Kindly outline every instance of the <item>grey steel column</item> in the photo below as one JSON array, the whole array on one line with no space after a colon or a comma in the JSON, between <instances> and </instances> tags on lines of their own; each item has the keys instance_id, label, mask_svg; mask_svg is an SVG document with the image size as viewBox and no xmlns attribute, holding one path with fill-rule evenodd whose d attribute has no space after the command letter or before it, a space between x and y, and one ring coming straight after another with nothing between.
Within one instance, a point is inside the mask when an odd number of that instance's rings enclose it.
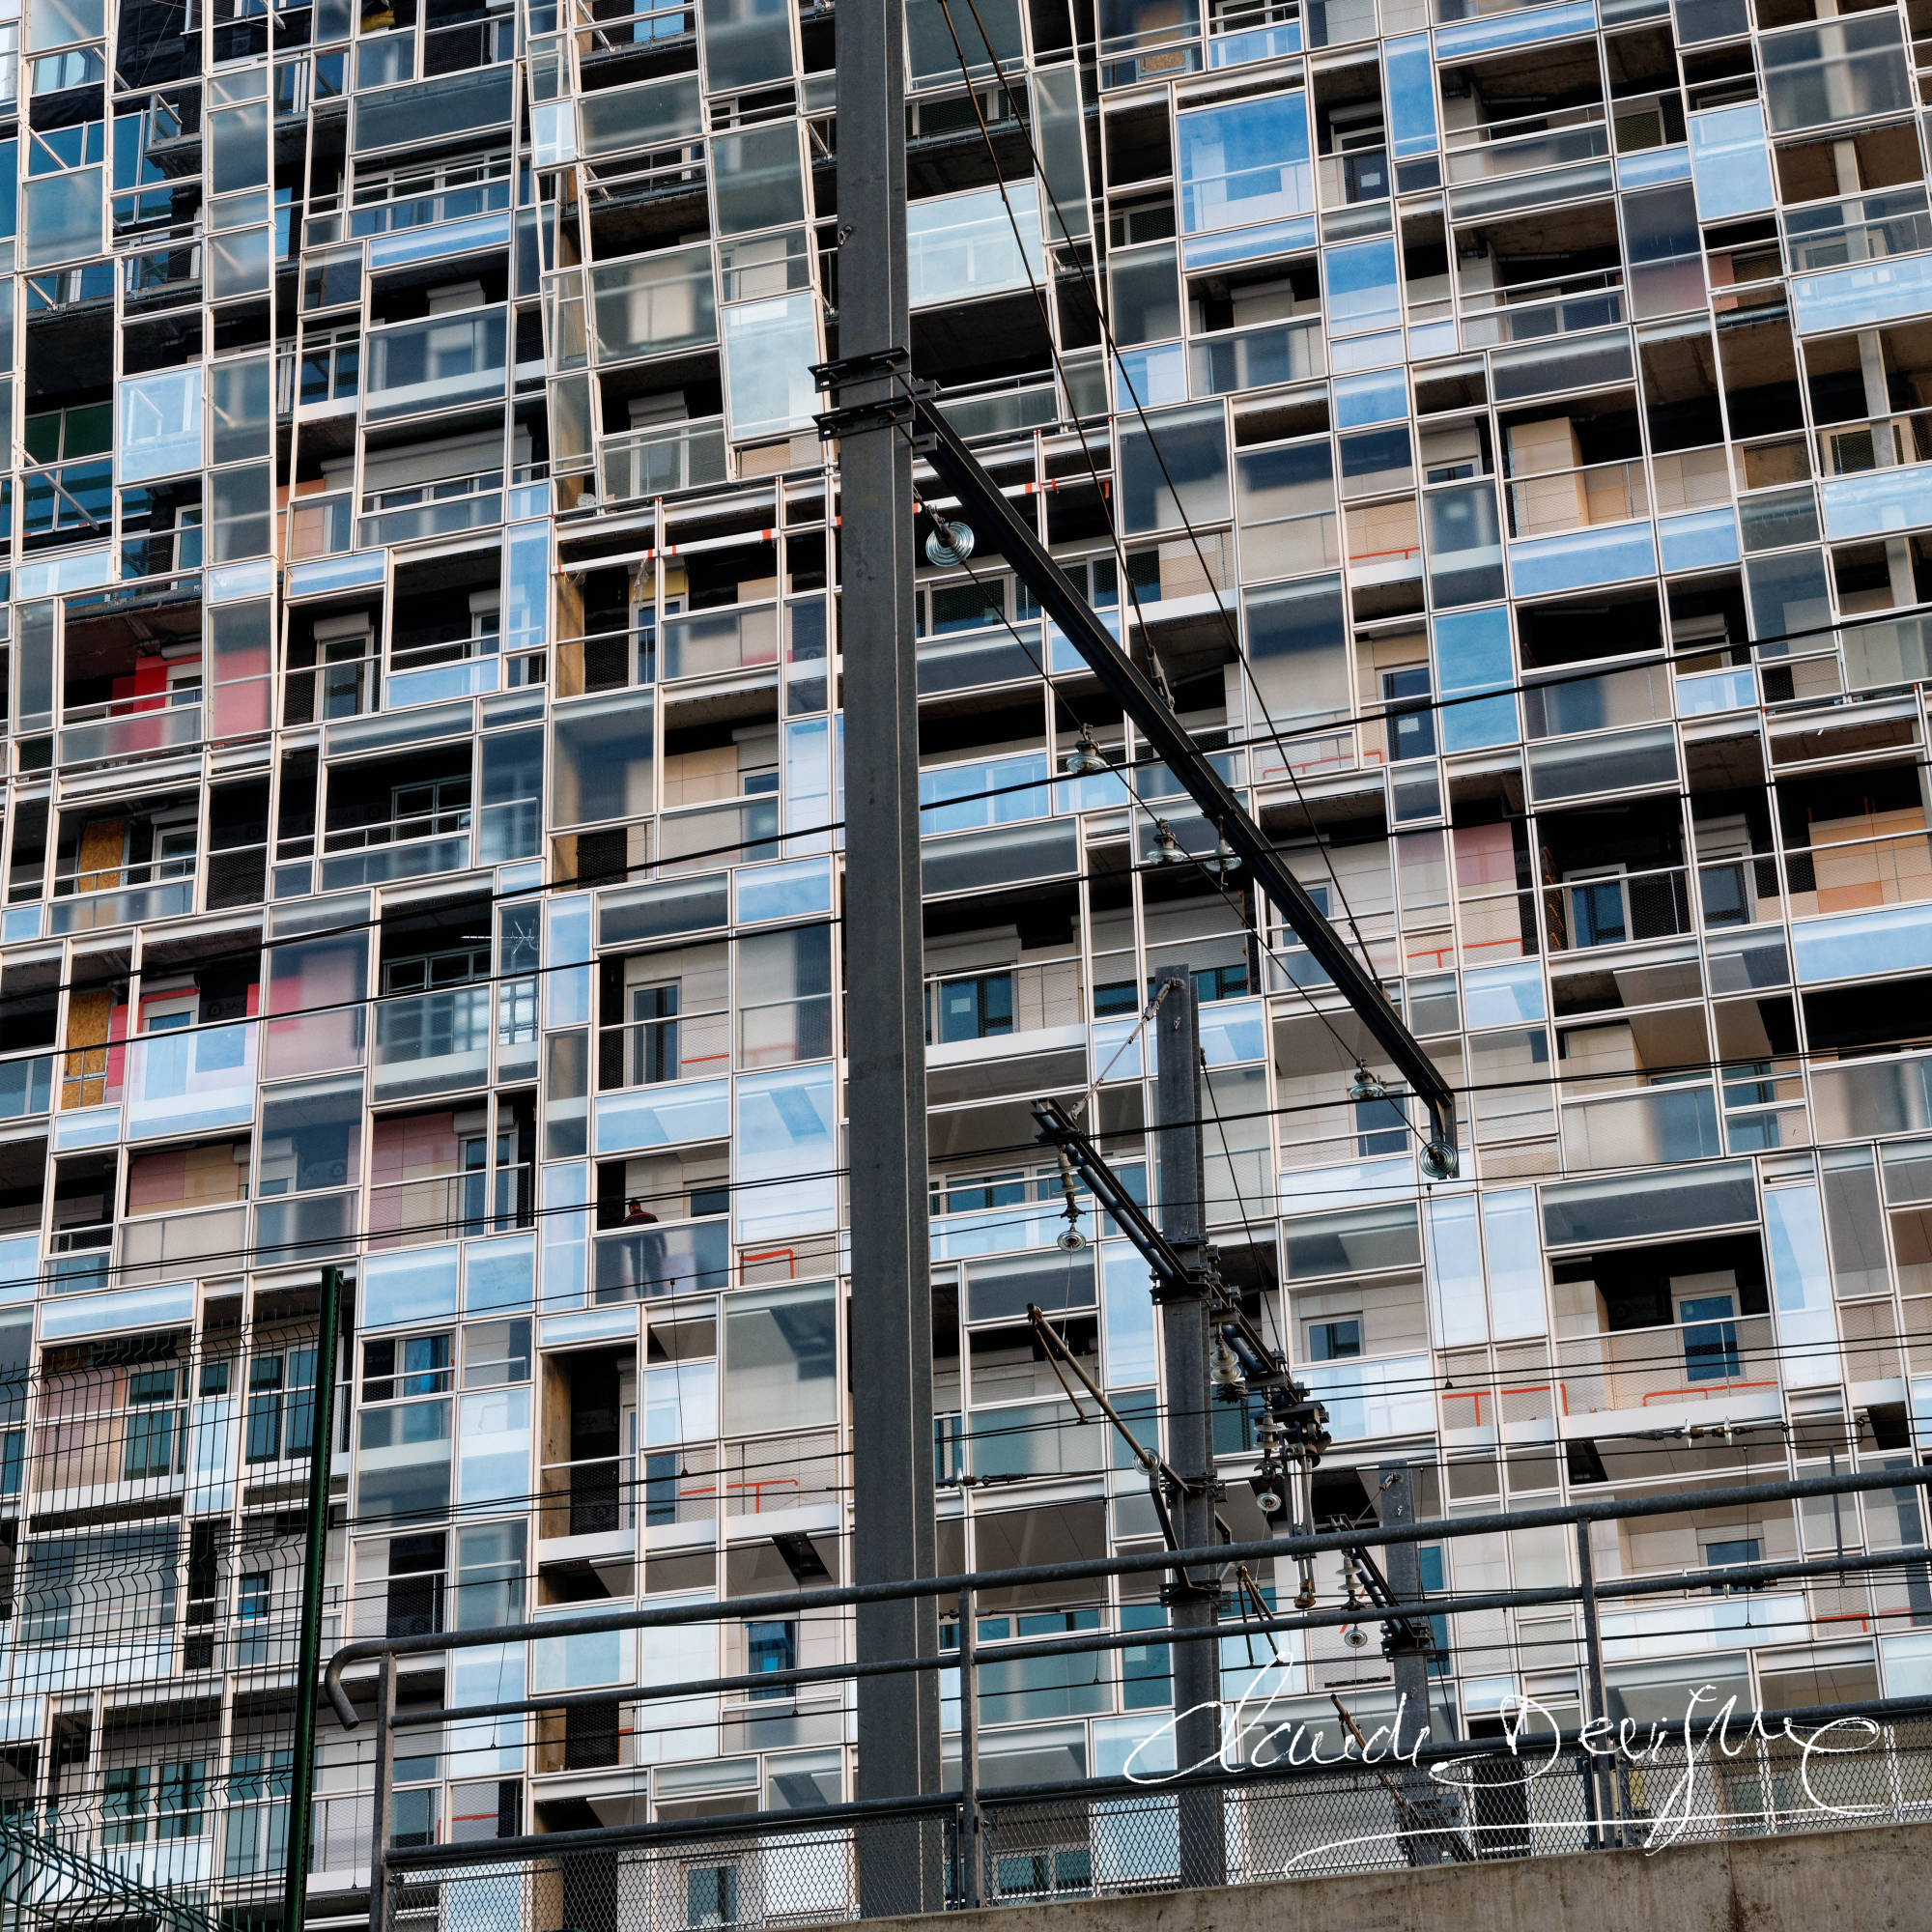
<instances>
[{"instance_id":1,"label":"grey steel column","mask_svg":"<svg viewBox=\"0 0 1932 1932\"><path fill-rule=\"evenodd\" d=\"M393 1653L384 1653L380 1663L373 1740L376 1760L373 1790L369 1932L390 1932L388 1856L391 1828L394 1738L393 1725L396 1710L397 1660Z\"/></svg>"},{"instance_id":2,"label":"grey steel column","mask_svg":"<svg viewBox=\"0 0 1932 1932\"><path fill-rule=\"evenodd\" d=\"M959 1835L961 1865L959 1903L969 1910L982 1906L984 1860L982 1819L980 1804L976 1626L977 1608L975 1593L967 1587L958 1594L958 1620L960 1777Z\"/></svg>"},{"instance_id":3,"label":"grey steel column","mask_svg":"<svg viewBox=\"0 0 1932 1932\"><path fill-rule=\"evenodd\" d=\"M930 1577L934 1564L931 1340L913 602L913 507L910 447L898 427L883 424L845 433L840 447L846 861L845 947L852 1293L851 1318L855 1581L869 1582ZM908 346L902 0L841 0L836 19L838 219L848 232L838 261L838 356L844 360ZM937 1791L940 1780L938 1678L923 1673L861 1679L857 1688L857 1796L873 1800ZM861 1834L860 1890L867 1914L939 1907L938 1861L921 1834L876 1830ZM861 1662L937 1653L937 1605L929 1599L860 1606L855 1646ZM840 408L891 400L897 385L888 377L839 384Z\"/></svg>"},{"instance_id":4,"label":"grey steel column","mask_svg":"<svg viewBox=\"0 0 1932 1932\"><path fill-rule=\"evenodd\" d=\"M1584 1640L1588 1705L1585 1718L1593 1722L1607 1717L1599 1609L1594 1583L1594 1563L1590 1541L1590 1523L1580 1520L1576 1526ZM1603 1845L1616 1844L1620 1835L1614 1817L1614 1797L1606 1762L1592 1755L1585 1760L1585 1790L1592 1825L1591 1841Z\"/></svg>"},{"instance_id":5,"label":"grey steel column","mask_svg":"<svg viewBox=\"0 0 1932 1932\"><path fill-rule=\"evenodd\" d=\"M1397 1703L1397 1751L1405 1757L1416 1747L1430 1722L1428 1651L1405 1643L1398 1630L1389 1650ZM1445 1821L1444 1793L1423 1773L1405 1771L1401 1779L1411 1815L1406 1822L1404 1845L1411 1865L1435 1864L1448 1855L1445 1845L1417 1826ZM1379 1464L1378 1515L1384 1527L1416 1520L1410 1469L1406 1462L1395 1461ZM1383 1575L1396 1602L1415 1602L1422 1597L1418 1545L1406 1542L1383 1546Z\"/></svg>"},{"instance_id":6,"label":"grey steel column","mask_svg":"<svg viewBox=\"0 0 1932 1932\"><path fill-rule=\"evenodd\" d=\"M1155 1139L1160 1230L1191 1269L1202 1269L1207 1257L1198 1008L1190 973L1185 967L1167 967L1154 975L1159 999L1151 1027L1155 1042ZM1169 1461L1189 1491L1170 1503L1181 1548L1206 1548L1215 1540L1214 1480L1206 1292L1164 1296L1161 1310ZM1217 1641L1211 1638L1173 1644L1177 1762L1182 1770L1218 1764L1222 1741ZM1225 1884L1225 1841L1220 1790L1183 1790L1179 1799L1180 1883L1185 1887ZM1175 1632L1213 1632L1218 1618L1219 1578L1211 1573L1172 1578L1163 1592Z\"/></svg>"}]
</instances>

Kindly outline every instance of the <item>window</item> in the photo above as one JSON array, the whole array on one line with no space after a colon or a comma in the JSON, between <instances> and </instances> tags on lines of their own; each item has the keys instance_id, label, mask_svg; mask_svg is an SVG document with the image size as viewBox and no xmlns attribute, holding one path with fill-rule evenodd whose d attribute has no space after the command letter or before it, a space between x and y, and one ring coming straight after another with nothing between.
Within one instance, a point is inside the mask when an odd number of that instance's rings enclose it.
<instances>
[{"instance_id":1,"label":"window","mask_svg":"<svg viewBox=\"0 0 1932 1932\"><path fill-rule=\"evenodd\" d=\"M282 1354L258 1355L250 1362L245 1430L245 1459L252 1463L308 1454L312 1438L316 1350L311 1348L289 1350Z\"/></svg>"},{"instance_id":2,"label":"window","mask_svg":"<svg viewBox=\"0 0 1932 1932\"><path fill-rule=\"evenodd\" d=\"M1740 1374L1735 1296L1729 1293L1678 1297L1678 1318L1683 1326L1683 1341L1687 1381L1693 1383L1736 1380Z\"/></svg>"},{"instance_id":3,"label":"window","mask_svg":"<svg viewBox=\"0 0 1932 1932\"><path fill-rule=\"evenodd\" d=\"M631 988L631 1084L652 1084L678 1079L681 1069L680 1032L677 1017L680 1009L681 981Z\"/></svg>"},{"instance_id":4,"label":"window","mask_svg":"<svg viewBox=\"0 0 1932 1932\"><path fill-rule=\"evenodd\" d=\"M179 1411L172 1406L176 1392L176 1371L171 1368L130 1374L127 1391L128 1412L124 1436L123 1480L133 1481L167 1476L184 1464L185 1432L178 1427Z\"/></svg>"},{"instance_id":5,"label":"window","mask_svg":"<svg viewBox=\"0 0 1932 1932\"><path fill-rule=\"evenodd\" d=\"M469 1324L465 1332L464 1388L484 1388L523 1382L530 1379L531 1323L526 1319Z\"/></svg>"},{"instance_id":6,"label":"window","mask_svg":"<svg viewBox=\"0 0 1932 1932\"><path fill-rule=\"evenodd\" d=\"M1322 1321L1311 1321L1307 1323L1308 1360L1319 1362L1357 1357L1362 1354L1361 1321L1359 1316Z\"/></svg>"},{"instance_id":7,"label":"window","mask_svg":"<svg viewBox=\"0 0 1932 1932\"><path fill-rule=\"evenodd\" d=\"M733 1925L738 1921L738 1868L734 1865L689 1866L686 1870L686 1924L693 1928Z\"/></svg>"},{"instance_id":8,"label":"window","mask_svg":"<svg viewBox=\"0 0 1932 1932\"><path fill-rule=\"evenodd\" d=\"M146 1841L149 1770L144 1766L125 1766L109 1769L104 1775L102 1804L102 1842L106 1845L128 1845Z\"/></svg>"},{"instance_id":9,"label":"window","mask_svg":"<svg viewBox=\"0 0 1932 1932\"><path fill-rule=\"evenodd\" d=\"M748 1672L754 1673L788 1671L797 1668L797 1623L793 1620L753 1622L747 1625ZM752 1691L753 1699L788 1698L795 1694L794 1687L775 1686Z\"/></svg>"},{"instance_id":10,"label":"window","mask_svg":"<svg viewBox=\"0 0 1932 1932\"><path fill-rule=\"evenodd\" d=\"M1622 869L1611 871L1574 875L1567 887L1575 944L1579 947L1623 944L1630 936Z\"/></svg>"},{"instance_id":11,"label":"window","mask_svg":"<svg viewBox=\"0 0 1932 1932\"><path fill-rule=\"evenodd\" d=\"M520 1622L525 1618L526 1523L522 1520L462 1527L457 1533L457 1592L454 1619L456 1628L468 1630L497 1628Z\"/></svg>"},{"instance_id":12,"label":"window","mask_svg":"<svg viewBox=\"0 0 1932 1932\"><path fill-rule=\"evenodd\" d=\"M200 1759L163 1763L157 1782L156 1835L161 1841L183 1840L202 1835L206 1788L206 1764Z\"/></svg>"},{"instance_id":13,"label":"window","mask_svg":"<svg viewBox=\"0 0 1932 1932\"><path fill-rule=\"evenodd\" d=\"M446 1333L372 1340L364 1344L363 1400L369 1404L444 1393L452 1386L453 1337ZM526 1350L527 1353L527 1323L524 1324Z\"/></svg>"},{"instance_id":14,"label":"window","mask_svg":"<svg viewBox=\"0 0 1932 1932\"><path fill-rule=\"evenodd\" d=\"M1712 1539L1704 1544L1702 1555L1705 1566L1711 1568L1758 1564L1763 1558L1761 1539L1751 1538ZM1731 1584L1719 1582L1711 1584L1711 1594L1721 1596L1732 1594L1734 1590L1763 1588L1761 1583Z\"/></svg>"},{"instance_id":15,"label":"window","mask_svg":"<svg viewBox=\"0 0 1932 1932\"><path fill-rule=\"evenodd\" d=\"M272 1608L272 1574L269 1572L244 1572L239 1579L236 1666L245 1667L270 1663L270 1630Z\"/></svg>"},{"instance_id":16,"label":"window","mask_svg":"<svg viewBox=\"0 0 1932 1932\"><path fill-rule=\"evenodd\" d=\"M1434 713L1430 706L1431 679L1427 664L1389 670L1381 674L1382 695L1388 717L1388 755L1391 762L1434 755L1436 748Z\"/></svg>"},{"instance_id":17,"label":"window","mask_svg":"<svg viewBox=\"0 0 1932 1932\"><path fill-rule=\"evenodd\" d=\"M389 1544L384 1633L390 1636L435 1634L444 1628L446 1540L441 1531L396 1538Z\"/></svg>"},{"instance_id":18,"label":"window","mask_svg":"<svg viewBox=\"0 0 1932 1932\"><path fill-rule=\"evenodd\" d=\"M928 1025L928 1038L943 1043L1009 1035L1013 1031L1013 975L1009 972L995 972L943 982L934 988L932 1017Z\"/></svg>"}]
</instances>

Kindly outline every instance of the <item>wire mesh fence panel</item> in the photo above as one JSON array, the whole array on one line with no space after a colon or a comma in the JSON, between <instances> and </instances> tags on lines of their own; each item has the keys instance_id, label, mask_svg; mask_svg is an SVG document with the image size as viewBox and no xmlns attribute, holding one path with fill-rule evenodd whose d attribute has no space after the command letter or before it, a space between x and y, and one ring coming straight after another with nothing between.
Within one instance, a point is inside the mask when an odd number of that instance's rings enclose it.
<instances>
[{"instance_id":1,"label":"wire mesh fence panel","mask_svg":"<svg viewBox=\"0 0 1932 1932\"><path fill-rule=\"evenodd\" d=\"M198 1342L175 1332L45 1350L38 1365L0 1378L0 1594L9 1720L0 1755L0 1925L242 1925L279 1907L288 1869L301 1604L310 1528L306 1497L316 1406L317 1343L312 1310L283 1320L208 1330ZM324 1652L341 1639L339 1613L324 1618Z\"/></svg>"},{"instance_id":2,"label":"wire mesh fence panel","mask_svg":"<svg viewBox=\"0 0 1932 1932\"><path fill-rule=\"evenodd\" d=\"M700 1932L729 1926L798 1926L985 1904L1044 1906L1179 1888L1183 1805L1219 1822L1225 1882L1245 1885L1572 1853L1618 1844L1634 1850L1889 1823L1932 1823L1932 1716L1889 1723L1808 1713L1787 1735L1779 1719L1716 1712L1691 1724L1599 1734L1590 1750L1549 1733L1469 1741L1370 1763L1302 1762L1275 1776L1246 1772L1132 1787L1116 1778L1079 1789L982 1793L975 1833L957 1803L946 1813L850 1817L853 1807L828 1806L820 1820L763 1813L615 1834L609 1846L439 1866L423 1852L391 1878L392 1925L399 1932Z\"/></svg>"}]
</instances>

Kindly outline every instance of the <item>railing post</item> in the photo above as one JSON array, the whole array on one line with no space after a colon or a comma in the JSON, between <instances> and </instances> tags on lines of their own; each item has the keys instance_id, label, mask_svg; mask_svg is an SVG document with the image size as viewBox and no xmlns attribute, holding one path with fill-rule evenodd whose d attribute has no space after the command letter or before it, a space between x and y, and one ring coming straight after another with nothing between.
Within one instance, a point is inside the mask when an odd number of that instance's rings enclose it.
<instances>
[{"instance_id":1,"label":"railing post","mask_svg":"<svg viewBox=\"0 0 1932 1932\"><path fill-rule=\"evenodd\" d=\"M373 1741L376 1759L372 1802L369 1932L389 1932L387 1850L390 1832L391 1796L393 1777L393 1725L396 1704L397 1659L392 1651L381 1657Z\"/></svg>"},{"instance_id":2,"label":"railing post","mask_svg":"<svg viewBox=\"0 0 1932 1932\"><path fill-rule=\"evenodd\" d=\"M983 1823L980 1811L977 1693L976 1605L971 1587L961 1589L958 1596L959 1718L961 1781L958 1834L961 1863L960 1903L967 1909L977 1909L983 1904Z\"/></svg>"},{"instance_id":3,"label":"railing post","mask_svg":"<svg viewBox=\"0 0 1932 1932\"><path fill-rule=\"evenodd\" d=\"M1589 1521L1580 1520L1576 1525L1579 1587L1583 1620L1588 1720L1597 1720L1606 1718L1602 1639L1594 1577ZM1608 1790L1604 1760L1586 1750L1584 1768L1586 1814L1589 1820L1589 1843L1602 1848L1619 1842L1613 1791Z\"/></svg>"}]
</instances>

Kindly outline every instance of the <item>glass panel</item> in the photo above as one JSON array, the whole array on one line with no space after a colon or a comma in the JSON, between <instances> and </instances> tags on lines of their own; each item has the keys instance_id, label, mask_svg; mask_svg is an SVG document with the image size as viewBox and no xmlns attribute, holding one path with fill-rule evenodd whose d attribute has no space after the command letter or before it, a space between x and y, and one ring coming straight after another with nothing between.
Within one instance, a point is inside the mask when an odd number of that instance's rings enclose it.
<instances>
[{"instance_id":1,"label":"glass panel","mask_svg":"<svg viewBox=\"0 0 1932 1932\"><path fill-rule=\"evenodd\" d=\"M712 135L711 167L719 236L729 236L800 223L807 217L797 122L788 120L734 133Z\"/></svg>"},{"instance_id":2,"label":"glass panel","mask_svg":"<svg viewBox=\"0 0 1932 1932\"><path fill-rule=\"evenodd\" d=\"M724 340L726 376L726 407L734 441L774 436L808 427L820 405L810 367L818 358L817 296L808 291L769 300L732 306L724 310Z\"/></svg>"},{"instance_id":3,"label":"glass panel","mask_svg":"<svg viewBox=\"0 0 1932 1932\"><path fill-rule=\"evenodd\" d=\"M1120 473L1123 529L1129 534L1227 521L1229 514L1228 455L1221 405L1198 404L1150 414L1145 422L1122 422L1120 431Z\"/></svg>"},{"instance_id":4,"label":"glass panel","mask_svg":"<svg viewBox=\"0 0 1932 1932\"><path fill-rule=\"evenodd\" d=\"M999 186L912 202L907 211L909 299L914 308L1020 289L1044 280L1038 192L1034 183L1021 181Z\"/></svg>"},{"instance_id":5,"label":"glass panel","mask_svg":"<svg viewBox=\"0 0 1932 1932\"><path fill-rule=\"evenodd\" d=\"M731 1296L725 1304L724 1428L727 1435L801 1430L832 1424L837 1416L837 1302L834 1285L826 1283Z\"/></svg>"},{"instance_id":6,"label":"glass panel","mask_svg":"<svg viewBox=\"0 0 1932 1932\"><path fill-rule=\"evenodd\" d=\"M119 479L124 485L203 468L202 370L198 363L183 368L125 379L120 387Z\"/></svg>"},{"instance_id":7,"label":"glass panel","mask_svg":"<svg viewBox=\"0 0 1932 1932\"><path fill-rule=\"evenodd\" d=\"M1177 115L1176 124L1182 234L1191 235L1249 225L1313 211L1315 201L1305 92L1296 90L1251 100Z\"/></svg>"}]
</instances>

